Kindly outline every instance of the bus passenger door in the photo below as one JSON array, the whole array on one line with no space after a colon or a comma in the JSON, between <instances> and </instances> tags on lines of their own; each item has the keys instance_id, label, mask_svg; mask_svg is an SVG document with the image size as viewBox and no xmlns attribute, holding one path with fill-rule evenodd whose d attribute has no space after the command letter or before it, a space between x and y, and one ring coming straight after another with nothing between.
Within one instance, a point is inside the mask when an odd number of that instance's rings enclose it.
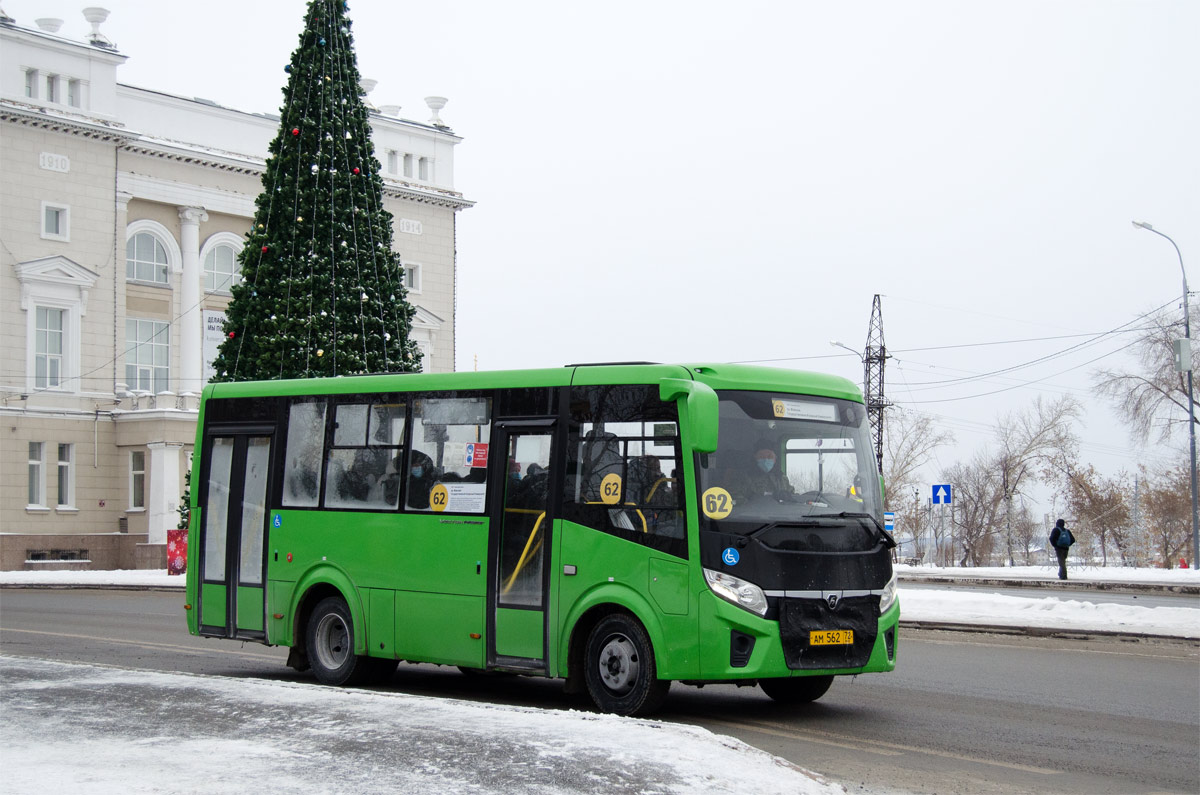
<instances>
[{"instance_id":1,"label":"bus passenger door","mask_svg":"<svg viewBox=\"0 0 1200 795\"><path fill-rule=\"evenodd\" d=\"M272 440L268 430L259 429L226 432L218 429L207 437L203 468L202 521L200 540L201 589L199 602L201 635L265 641L265 539L268 516L268 490Z\"/></svg>"},{"instance_id":2,"label":"bus passenger door","mask_svg":"<svg viewBox=\"0 0 1200 795\"><path fill-rule=\"evenodd\" d=\"M498 447L504 454L504 494L490 523L492 530L490 570L495 573L490 588L493 608L489 628L489 664L507 668L544 671L546 667L546 647L545 624L549 577L548 567L552 521L551 454L553 439L551 421L531 427L530 422L517 425L498 423Z\"/></svg>"}]
</instances>

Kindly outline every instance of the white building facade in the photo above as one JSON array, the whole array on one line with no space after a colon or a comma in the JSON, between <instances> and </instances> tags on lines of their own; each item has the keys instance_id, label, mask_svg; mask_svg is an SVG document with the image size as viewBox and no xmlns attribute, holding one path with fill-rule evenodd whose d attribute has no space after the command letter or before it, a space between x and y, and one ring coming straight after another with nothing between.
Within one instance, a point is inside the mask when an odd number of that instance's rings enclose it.
<instances>
[{"instance_id":1,"label":"white building facade","mask_svg":"<svg viewBox=\"0 0 1200 795\"><path fill-rule=\"evenodd\" d=\"M117 71L126 58L98 33L97 9L87 9L95 31L87 43L58 37L52 20L38 20L39 30L0 15L0 337L0 569L156 567L165 564L166 530L175 527L196 428L197 397L208 378L245 233L250 225L269 143L278 130L278 118L120 84ZM429 372L451 372L454 362L455 228L458 211L473 204L453 189L453 148L462 140L437 118L445 99L429 97L433 118L426 124L372 112L373 140L385 183L385 208L394 216L393 244L406 268L409 301L416 307L413 332Z\"/></svg>"}]
</instances>

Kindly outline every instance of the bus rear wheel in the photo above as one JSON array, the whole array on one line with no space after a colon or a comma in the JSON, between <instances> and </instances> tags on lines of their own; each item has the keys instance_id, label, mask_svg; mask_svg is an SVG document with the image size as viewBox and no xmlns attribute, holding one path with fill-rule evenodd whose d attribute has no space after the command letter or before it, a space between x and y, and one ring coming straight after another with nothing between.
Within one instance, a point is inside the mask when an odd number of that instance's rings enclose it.
<instances>
[{"instance_id":1,"label":"bus rear wheel","mask_svg":"<svg viewBox=\"0 0 1200 795\"><path fill-rule=\"evenodd\" d=\"M349 610L344 600L339 597L327 597L317 604L309 619L306 632L307 652L311 667L317 679L324 684L335 685L357 684L381 672L373 663L371 658L354 654L353 625Z\"/></svg>"},{"instance_id":2,"label":"bus rear wheel","mask_svg":"<svg viewBox=\"0 0 1200 795\"><path fill-rule=\"evenodd\" d=\"M817 676L763 679L759 683L764 692L772 699L781 703L792 704L807 703L817 700L828 691L834 678L831 674L826 676Z\"/></svg>"},{"instance_id":3,"label":"bus rear wheel","mask_svg":"<svg viewBox=\"0 0 1200 795\"><path fill-rule=\"evenodd\" d=\"M618 613L607 616L594 627L589 636L585 654L585 679L591 699L601 711L628 716L646 715L658 709L666 698L671 681L657 679L653 651L648 635L638 621L627 615Z\"/></svg>"}]
</instances>

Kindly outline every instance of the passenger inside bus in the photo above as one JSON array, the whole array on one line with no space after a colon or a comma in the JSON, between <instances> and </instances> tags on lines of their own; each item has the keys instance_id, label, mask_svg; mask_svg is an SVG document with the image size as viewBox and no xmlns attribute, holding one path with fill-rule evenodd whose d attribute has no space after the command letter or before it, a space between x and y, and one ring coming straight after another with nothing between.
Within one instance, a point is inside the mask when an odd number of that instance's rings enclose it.
<instances>
[{"instance_id":1,"label":"passenger inside bus","mask_svg":"<svg viewBox=\"0 0 1200 795\"><path fill-rule=\"evenodd\" d=\"M437 479L432 459L426 454L420 451L413 451L411 456L410 471L408 486L407 507L420 510L427 510L430 506L430 493Z\"/></svg>"}]
</instances>

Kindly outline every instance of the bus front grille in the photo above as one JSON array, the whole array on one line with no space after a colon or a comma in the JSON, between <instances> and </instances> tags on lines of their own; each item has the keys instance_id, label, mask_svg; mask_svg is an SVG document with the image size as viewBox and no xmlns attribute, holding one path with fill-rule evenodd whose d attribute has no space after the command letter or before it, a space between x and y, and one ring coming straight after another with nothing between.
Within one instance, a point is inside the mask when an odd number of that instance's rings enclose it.
<instances>
[{"instance_id":1,"label":"bus front grille","mask_svg":"<svg viewBox=\"0 0 1200 795\"><path fill-rule=\"evenodd\" d=\"M782 644L787 666L794 670L837 669L863 667L868 661L875 643L878 627L878 595L842 598L832 609L826 601L818 599L785 599L781 601L779 618ZM849 644L829 645L813 645L810 641L812 632L826 630L853 630L853 642Z\"/></svg>"}]
</instances>

